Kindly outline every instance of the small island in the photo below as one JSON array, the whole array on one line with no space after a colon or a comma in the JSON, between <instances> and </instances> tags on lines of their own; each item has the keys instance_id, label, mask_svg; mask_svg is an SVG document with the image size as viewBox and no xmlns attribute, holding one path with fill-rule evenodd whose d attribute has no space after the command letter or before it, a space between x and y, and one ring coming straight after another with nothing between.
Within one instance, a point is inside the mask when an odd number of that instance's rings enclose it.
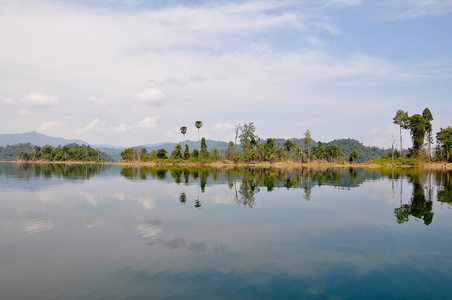
<instances>
[{"instance_id":1,"label":"small island","mask_svg":"<svg viewBox=\"0 0 452 300\"><path fill-rule=\"evenodd\" d=\"M177 144L171 152L164 148L149 150L145 147L130 147L120 152L121 158L117 163L149 166L158 165L208 165L217 167L228 166L244 166L267 167L271 166L282 167L307 166L343 166L356 165L373 168L378 167L416 167L442 169L452 169L450 153L452 145L452 127L442 128L436 135L436 147L432 150L433 139L432 124L433 118L430 111L427 107L422 113L410 116L404 110L398 110L392 121L400 127L400 150L395 149L395 137L391 149L380 149L376 147L367 147L355 140L349 139L335 140L328 143L317 142L312 139L310 130L305 131L302 139L261 139L256 133L256 129L253 122L235 125L235 139L227 144L227 148L221 149L214 148L209 150L205 137L198 139L199 147L195 147L191 150L188 144ZM4 152L18 162L92 163L115 163L113 158L101 151L86 145L80 145L73 143L64 146L54 147L47 145L41 147L28 144L21 144L4 148L0 146L0 153ZM409 130L412 138L412 147L404 150L402 146L402 129ZM195 121L194 126L198 131L198 136L203 125L202 121ZM180 131L184 137L187 131L187 126L181 126ZM20 150L18 157L12 156Z\"/></svg>"}]
</instances>

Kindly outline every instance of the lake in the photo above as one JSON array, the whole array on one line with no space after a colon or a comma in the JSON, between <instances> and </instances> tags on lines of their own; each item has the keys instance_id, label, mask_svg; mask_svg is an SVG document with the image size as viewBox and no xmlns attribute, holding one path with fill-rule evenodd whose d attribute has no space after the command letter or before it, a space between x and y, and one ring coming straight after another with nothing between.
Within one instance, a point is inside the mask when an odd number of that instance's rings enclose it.
<instances>
[{"instance_id":1,"label":"lake","mask_svg":"<svg viewBox=\"0 0 452 300\"><path fill-rule=\"evenodd\" d=\"M256 169L170 168L138 168L109 165L18 164L0 163L0 293L2 299L442 299L452 298L452 205L452 172L442 171L341 168Z\"/></svg>"}]
</instances>

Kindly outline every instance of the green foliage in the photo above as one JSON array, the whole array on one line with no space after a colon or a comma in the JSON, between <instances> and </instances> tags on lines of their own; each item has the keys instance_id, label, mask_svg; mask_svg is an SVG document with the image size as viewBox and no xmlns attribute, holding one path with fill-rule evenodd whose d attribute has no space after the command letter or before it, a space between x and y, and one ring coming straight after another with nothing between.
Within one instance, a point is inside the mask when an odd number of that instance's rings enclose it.
<instances>
[{"instance_id":1,"label":"green foliage","mask_svg":"<svg viewBox=\"0 0 452 300\"><path fill-rule=\"evenodd\" d=\"M452 148L452 127L448 126L448 127L444 129L442 127L440 130L436 135L437 143L441 152L442 156L446 158L447 162L450 158L450 152Z\"/></svg>"},{"instance_id":2,"label":"green foliage","mask_svg":"<svg viewBox=\"0 0 452 300\"><path fill-rule=\"evenodd\" d=\"M240 143L246 155L254 146L256 146L259 139L259 138L255 133L255 127L252 121L251 123L245 123L241 128L241 133L239 136Z\"/></svg>"},{"instance_id":3,"label":"green foliage","mask_svg":"<svg viewBox=\"0 0 452 300\"><path fill-rule=\"evenodd\" d=\"M304 134L304 150L307 155L308 161L311 159L311 155L312 143L311 134L310 130L307 130Z\"/></svg>"},{"instance_id":4,"label":"green foliage","mask_svg":"<svg viewBox=\"0 0 452 300\"><path fill-rule=\"evenodd\" d=\"M408 166L415 167L420 165L420 161L414 158L402 158L400 157L394 158L394 163L393 163L391 154L387 156L384 156L379 159L372 160L365 162L368 164L377 164L382 166L386 166L394 164L394 165L401 166Z\"/></svg>"},{"instance_id":5,"label":"green foliage","mask_svg":"<svg viewBox=\"0 0 452 300\"><path fill-rule=\"evenodd\" d=\"M31 146L31 149L29 148L25 151L20 152L19 157L21 160L28 161L87 161L95 162L102 161L114 161L111 157L104 153L96 149L84 145L80 146L76 144L69 144L62 147L60 146L55 148L49 145L46 145L42 148L38 146L32 146L29 144L24 144Z\"/></svg>"},{"instance_id":6,"label":"green foliage","mask_svg":"<svg viewBox=\"0 0 452 300\"><path fill-rule=\"evenodd\" d=\"M161 148L162 149L158 149L157 152L157 158L160 159L168 159L167 155L167 151L165 149Z\"/></svg>"},{"instance_id":7,"label":"green foliage","mask_svg":"<svg viewBox=\"0 0 452 300\"><path fill-rule=\"evenodd\" d=\"M32 151L33 147L34 146L29 143L25 144L22 144L8 145L5 147L0 147L0 160L6 161L10 161L19 158L26 160L28 160L29 159L24 159L21 154L27 155L29 154L27 153Z\"/></svg>"},{"instance_id":8,"label":"green foliage","mask_svg":"<svg viewBox=\"0 0 452 300\"><path fill-rule=\"evenodd\" d=\"M123 161L133 161L138 159L138 156L134 148L128 148L121 152L121 156Z\"/></svg>"},{"instance_id":9,"label":"green foliage","mask_svg":"<svg viewBox=\"0 0 452 300\"><path fill-rule=\"evenodd\" d=\"M192 153L191 154L191 158L196 159L199 157L199 151L197 149L193 149Z\"/></svg>"},{"instance_id":10,"label":"green foliage","mask_svg":"<svg viewBox=\"0 0 452 300\"><path fill-rule=\"evenodd\" d=\"M201 141L201 146L200 151L201 159L203 159L204 160L209 158L210 156L206 142L205 138L202 138Z\"/></svg>"},{"instance_id":11,"label":"green foliage","mask_svg":"<svg viewBox=\"0 0 452 300\"><path fill-rule=\"evenodd\" d=\"M171 154L171 159L183 159L183 156L181 151L181 147L180 145L176 145L175 149L174 150Z\"/></svg>"},{"instance_id":12,"label":"green foliage","mask_svg":"<svg viewBox=\"0 0 452 300\"><path fill-rule=\"evenodd\" d=\"M334 144L332 145L327 147L326 150L327 155L331 157L334 161L338 161L339 159L339 158L343 156L343 154L338 145Z\"/></svg>"},{"instance_id":13,"label":"green foliage","mask_svg":"<svg viewBox=\"0 0 452 300\"><path fill-rule=\"evenodd\" d=\"M212 153L212 159L213 161L217 161L221 159L220 153L218 149L215 148Z\"/></svg>"},{"instance_id":14,"label":"green foliage","mask_svg":"<svg viewBox=\"0 0 452 300\"><path fill-rule=\"evenodd\" d=\"M395 117L393 119L393 123L399 125L400 135L400 153L402 154L403 149L402 146L402 129L408 129L409 127L409 119L408 112L406 112L402 110L398 110L396 113Z\"/></svg>"},{"instance_id":15,"label":"green foliage","mask_svg":"<svg viewBox=\"0 0 452 300\"><path fill-rule=\"evenodd\" d=\"M185 137L185 135L187 132L187 127L186 126L182 126L180 129L180 130L184 137Z\"/></svg>"},{"instance_id":16,"label":"green foliage","mask_svg":"<svg viewBox=\"0 0 452 300\"><path fill-rule=\"evenodd\" d=\"M423 116L418 114L415 114L409 118L410 122L409 123L411 135L412 135L413 147L416 156L417 156L423 145L425 133L426 132L425 128L427 123Z\"/></svg>"},{"instance_id":17,"label":"green foliage","mask_svg":"<svg viewBox=\"0 0 452 300\"><path fill-rule=\"evenodd\" d=\"M195 124L195 126L198 130L198 140L199 138L199 130L203 125L204 124L200 121L196 121Z\"/></svg>"},{"instance_id":18,"label":"green foliage","mask_svg":"<svg viewBox=\"0 0 452 300\"><path fill-rule=\"evenodd\" d=\"M409 119L408 112L406 112L402 110L398 110L396 113L395 117L393 119L393 123L398 125L402 128L404 129L408 129L409 127Z\"/></svg>"},{"instance_id":19,"label":"green foliage","mask_svg":"<svg viewBox=\"0 0 452 300\"><path fill-rule=\"evenodd\" d=\"M431 144L433 144L432 127L431 121L433 121L433 117L429 109L427 108L425 108L422 114L423 117L426 121L425 132L426 130L425 139L426 140L428 147L428 154L429 160L431 157Z\"/></svg>"},{"instance_id":20,"label":"green foliage","mask_svg":"<svg viewBox=\"0 0 452 300\"><path fill-rule=\"evenodd\" d=\"M359 156L359 153L355 148L351 153L349 157L349 161L350 163L355 162L357 161Z\"/></svg>"},{"instance_id":21,"label":"green foliage","mask_svg":"<svg viewBox=\"0 0 452 300\"><path fill-rule=\"evenodd\" d=\"M186 144L185 143L184 158L186 160L190 158L189 146Z\"/></svg>"},{"instance_id":22,"label":"green foliage","mask_svg":"<svg viewBox=\"0 0 452 300\"><path fill-rule=\"evenodd\" d=\"M374 147L365 146L357 140L351 139L340 139L338 140L334 140L328 143L324 143L326 155L328 159L331 154L327 150L333 145L337 145L342 153L351 153L355 148L359 153L359 157L357 162L360 163L374 159L379 159L382 155L386 155L390 150L384 150ZM317 148L313 151L316 152Z\"/></svg>"}]
</instances>

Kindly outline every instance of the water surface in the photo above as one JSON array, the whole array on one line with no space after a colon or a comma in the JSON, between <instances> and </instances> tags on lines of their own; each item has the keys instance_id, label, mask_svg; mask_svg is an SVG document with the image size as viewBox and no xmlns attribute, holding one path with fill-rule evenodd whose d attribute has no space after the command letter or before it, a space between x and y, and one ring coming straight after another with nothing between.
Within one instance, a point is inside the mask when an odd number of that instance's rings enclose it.
<instances>
[{"instance_id":1,"label":"water surface","mask_svg":"<svg viewBox=\"0 0 452 300\"><path fill-rule=\"evenodd\" d=\"M372 299L383 298L404 299L449 298L452 290L449 283L452 273L452 210L452 173L411 170L366 170L358 168L332 169L234 169L222 170L207 168L138 168L114 166L50 165L25 165L0 163L0 287L2 298L11 299L150 299Z\"/></svg>"}]
</instances>

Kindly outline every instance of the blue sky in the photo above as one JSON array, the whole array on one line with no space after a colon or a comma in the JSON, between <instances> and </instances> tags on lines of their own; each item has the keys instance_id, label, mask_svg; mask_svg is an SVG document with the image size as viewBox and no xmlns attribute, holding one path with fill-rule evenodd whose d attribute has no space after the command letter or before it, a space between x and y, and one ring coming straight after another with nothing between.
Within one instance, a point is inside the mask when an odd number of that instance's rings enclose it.
<instances>
[{"instance_id":1,"label":"blue sky","mask_svg":"<svg viewBox=\"0 0 452 300\"><path fill-rule=\"evenodd\" d=\"M179 1L101 0L84 1L40 0L0 0L0 35L2 39L0 50L0 133L17 133L35 130L47 135L82 139L92 143L104 143L127 146L183 140L178 127L188 126L187 139L197 140L194 121L203 120L201 135L207 138L228 141L234 138L234 124L253 122L260 137L300 138L308 128L314 139L327 142L336 138L355 138L367 145L390 147L393 135L398 140L398 128L391 121L398 108L408 111L410 115L429 107L434 117L433 125L435 132L442 127L452 126L452 0L387 0L377 1L355 0L257 1ZM409 133L404 131L404 146L409 146Z\"/></svg>"}]
</instances>

